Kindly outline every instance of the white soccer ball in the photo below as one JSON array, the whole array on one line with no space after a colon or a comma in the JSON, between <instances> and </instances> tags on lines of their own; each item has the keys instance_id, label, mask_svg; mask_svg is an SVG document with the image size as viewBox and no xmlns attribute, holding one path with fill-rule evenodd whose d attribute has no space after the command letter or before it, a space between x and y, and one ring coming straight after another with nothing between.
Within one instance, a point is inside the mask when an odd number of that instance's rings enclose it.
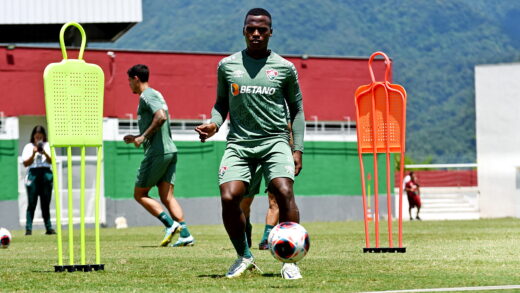
<instances>
[{"instance_id":1,"label":"white soccer ball","mask_svg":"<svg viewBox=\"0 0 520 293\"><path fill-rule=\"evenodd\" d=\"M11 240L12 237L10 232L6 229L4 228L0 228L0 248L8 248L10 244Z\"/></svg>"},{"instance_id":2,"label":"white soccer ball","mask_svg":"<svg viewBox=\"0 0 520 293\"><path fill-rule=\"evenodd\" d=\"M293 263L301 260L308 252L310 245L309 235L303 226L293 222L283 222L273 228L268 237L269 249L274 258L285 263Z\"/></svg>"}]
</instances>

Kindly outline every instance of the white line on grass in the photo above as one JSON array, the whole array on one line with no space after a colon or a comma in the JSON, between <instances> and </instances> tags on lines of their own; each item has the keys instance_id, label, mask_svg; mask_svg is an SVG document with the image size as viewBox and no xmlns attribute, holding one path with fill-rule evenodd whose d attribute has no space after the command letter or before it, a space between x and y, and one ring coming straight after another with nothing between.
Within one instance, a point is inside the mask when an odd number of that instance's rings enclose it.
<instances>
[{"instance_id":1,"label":"white line on grass","mask_svg":"<svg viewBox=\"0 0 520 293\"><path fill-rule=\"evenodd\" d=\"M442 288L420 289L397 290L383 291L378 291L362 292L365 293L397 293L420 292L446 292L469 291L475 291L498 290L520 289L520 285L504 285L500 286L491 286L469 287L464 287L446 288Z\"/></svg>"}]
</instances>

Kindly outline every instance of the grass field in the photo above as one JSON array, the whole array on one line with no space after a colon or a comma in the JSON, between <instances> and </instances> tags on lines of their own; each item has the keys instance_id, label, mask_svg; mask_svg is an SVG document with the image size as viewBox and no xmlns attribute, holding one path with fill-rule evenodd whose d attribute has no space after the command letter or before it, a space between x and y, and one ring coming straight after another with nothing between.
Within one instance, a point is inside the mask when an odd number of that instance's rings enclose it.
<instances>
[{"instance_id":1,"label":"grass field","mask_svg":"<svg viewBox=\"0 0 520 293\"><path fill-rule=\"evenodd\" d=\"M56 237L43 235L43 231L33 231L33 236L23 236L22 231L13 231L14 238L9 249L0 249L0 291L32 292L37 291L113 291L121 292L144 291L148 292L225 291L231 292L260 291L351 292L427 288L503 285L520 284L520 220L507 218L494 220L411 222L404 222L404 242L408 252L404 254L363 254L364 239L362 222L303 223L311 237L311 250L300 264L304 279L291 281L281 279L279 273L281 265L266 251L253 250L258 266L265 272L248 272L240 278L228 280L223 276L236 257L222 225L192 226L191 230L197 241L195 247L171 248L156 247L162 236L162 227L143 227L120 230L112 229L102 229L102 262L106 264L106 270L98 272L53 273L53 267L56 263ZM258 224L254 226L254 244L258 242L264 225ZM87 238L90 251L86 258L93 257L92 240L92 230L88 230Z\"/></svg>"}]
</instances>

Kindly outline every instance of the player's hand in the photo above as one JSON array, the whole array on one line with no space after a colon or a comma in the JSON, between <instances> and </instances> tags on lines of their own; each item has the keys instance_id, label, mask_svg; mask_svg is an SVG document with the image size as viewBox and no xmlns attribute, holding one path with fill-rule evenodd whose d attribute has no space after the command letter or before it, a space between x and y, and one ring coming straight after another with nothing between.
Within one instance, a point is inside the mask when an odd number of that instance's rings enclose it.
<instances>
[{"instance_id":1,"label":"player's hand","mask_svg":"<svg viewBox=\"0 0 520 293\"><path fill-rule=\"evenodd\" d=\"M211 137L216 133L218 129L216 124L214 123L206 123L208 124L203 124L196 127L195 130L199 135L201 142L204 142Z\"/></svg>"},{"instance_id":2,"label":"player's hand","mask_svg":"<svg viewBox=\"0 0 520 293\"><path fill-rule=\"evenodd\" d=\"M126 144L133 143L135 139L135 136L133 135L126 135L123 140L124 140L124 141Z\"/></svg>"},{"instance_id":3,"label":"player's hand","mask_svg":"<svg viewBox=\"0 0 520 293\"><path fill-rule=\"evenodd\" d=\"M300 172L302 169L302 152L300 151L295 151L293 152L293 156L295 167L295 176L298 176Z\"/></svg>"},{"instance_id":4,"label":"player's hand","mask_svg":"<svg viewBox=\"0 0 520 293\"><path fill-rule=\"evenodd\" d=\"M138 136L136 137L135 137L133 142L136 148L139 148L140 146L144 141L145 137L143 136Z\"/></svg>"}]
</instances>

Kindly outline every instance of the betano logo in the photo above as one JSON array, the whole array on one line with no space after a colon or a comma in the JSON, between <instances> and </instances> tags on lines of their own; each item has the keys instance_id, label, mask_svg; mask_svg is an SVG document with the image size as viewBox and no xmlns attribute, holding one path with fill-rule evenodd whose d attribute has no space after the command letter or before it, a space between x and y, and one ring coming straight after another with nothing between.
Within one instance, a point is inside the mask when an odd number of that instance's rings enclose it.
<instances>
[{"instance_id":1,"label":"betano logo","mask_svg":"<svg viewBox=\"0 0 520 293\"><path fill-rule=\"evenodd\" d=\"M276 90L277 89L273 87L257 86L240 86L236 83L232 83L230 88L232 96L236 96L239 94L258 94L271 95L275 94Z\"/></svg>"},{"instance_id":2,"label":"betano logo","mask_svg":"<svg viewBox=\"0 0 520 293\"><path fill-rule=\"evenodd\" d=\"M239 93L239 85L235 83L231 84L231 92L233 96L237 96Z\"/></svg>"}]
</instances>

